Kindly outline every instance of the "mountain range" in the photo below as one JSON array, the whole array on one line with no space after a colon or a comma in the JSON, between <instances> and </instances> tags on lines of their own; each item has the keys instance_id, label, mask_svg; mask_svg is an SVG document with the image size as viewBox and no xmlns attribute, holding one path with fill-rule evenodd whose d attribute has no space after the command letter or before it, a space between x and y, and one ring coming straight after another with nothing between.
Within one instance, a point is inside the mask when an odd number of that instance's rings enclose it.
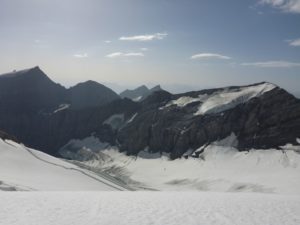
<instances>
[{"instance_id":1,"label":"mountain range","mask_svg":"<svg viewBox=\"0 0 300 225\"><path fill-rule=\"evenodd\" d=\"M128 90L128 89L120 93L120 96L123 98L128 98L134 101L141 101L145 99L147 97L153 93L157 91L162 91L160 85L154 86L153 88L149 89L147 86L143 85L133 90Z\"/></svg>"},{"instance_id":2,"label":"mountain range","mask_svg":"<svg viewBox=\"0 0 300 225\"><path fill-rule=\"evenodd\" d=\"M55 156L59 156L59 150L72 139L82 139L92 135L102 141L118 148L129 155L136 155L143 151L151 153L168 154L172 160L187 155L197 157L195 151L201 147L232 135L236 136L236 142L230 143L240 150L278 148L288 143L299 145L297 139L300 135L300 100L274 84L265 82L243 86L237 86L189 92L175 95L163 90L158 86L151 89L143 86L134 90L127 90L118 95L110 89L94 81L89 81L78 84L68 89L54 82L38 67L0 75L0 129L4 138L7 133L15 139L31 147Z\"/></svg>"}]
</instances>

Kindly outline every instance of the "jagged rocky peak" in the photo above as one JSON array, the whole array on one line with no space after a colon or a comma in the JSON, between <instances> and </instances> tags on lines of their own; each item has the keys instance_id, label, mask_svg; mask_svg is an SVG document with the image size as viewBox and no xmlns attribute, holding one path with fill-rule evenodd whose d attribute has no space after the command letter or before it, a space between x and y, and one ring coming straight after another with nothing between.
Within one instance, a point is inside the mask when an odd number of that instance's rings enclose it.
<instances>
[{"instance_id":1,"label":"jagged rocky peak","mask_svg":"<svg viewBox=\"0 0 300 225\"><path fill-rule=\"evenodd\" d=\"M150 89L151 92L159 91L163 90L162 89L160 85L157 85Z\"/></svg>"},{"instance_id":2,"label":"jagged rocky peak","mask_svg":"<svg viewBox=\"0 0 300 225\"><path fill-rule=\"evenodd\" d=\"M123 98L128 98L134 101L138 102L143 100L154 92L159 91L163 89L159 86L161 85L154 86L153 88L149 89L147 86L143 85L135 89L131 90L126 90L119 94Z\"/></svg>"}]
</instances>

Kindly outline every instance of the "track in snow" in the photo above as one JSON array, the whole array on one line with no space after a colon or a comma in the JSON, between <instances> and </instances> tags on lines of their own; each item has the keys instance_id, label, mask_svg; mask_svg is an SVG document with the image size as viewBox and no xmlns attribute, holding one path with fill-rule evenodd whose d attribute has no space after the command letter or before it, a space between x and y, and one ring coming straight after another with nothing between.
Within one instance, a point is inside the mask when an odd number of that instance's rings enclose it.
<instances>
[{"instance_id":1,"label":"track in snow","mask_svg":"<svg viewBox=\"0 0 300 225\"><path fill-rule=\"evenodd\" d=\"M51 162L48 161L41 158L36 155L28 148L24 146L24 147L28 152L29 153L34 157L39 160L51 165L63 168L64 169L76 171L83 174L84 175L90 177L90 178L102 183L106 185L119 191L124 191L123 187L124 188L128 190L132 190L131 189L124 186L123 186L119 188L118 186L120 186L117 182L114 182L114 183L116 186L110 184L101 179L98 179L98 178L91 175L82 170L74 168L71 168L61 165ZM98 173L97 175L101 176L102 179L109 180L105 177L100 175L102 174ZM111 182L113 182L112 178L110 181Z\"/></svg>"}]
</instances>

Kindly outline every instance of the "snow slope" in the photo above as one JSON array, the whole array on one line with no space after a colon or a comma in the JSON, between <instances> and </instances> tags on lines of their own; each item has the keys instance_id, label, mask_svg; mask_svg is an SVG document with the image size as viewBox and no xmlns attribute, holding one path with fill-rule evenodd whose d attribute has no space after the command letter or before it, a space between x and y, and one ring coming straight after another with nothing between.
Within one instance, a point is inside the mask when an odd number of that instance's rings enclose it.
<instances>
[{"instance_id":1,"label":"snow slope","mask_svg":"<svg viewBox=\"0 0 300 225\"><path fill-rule=\"evenodd\" d=\"M253 98L258 97L269 91L277 87L273 84L269 83L262 83L256 85L236 88L232 89L225 88L225 89L215 92L210 95L204 94L199 96L195 98L187 96L183 96L175 100L173 100L166 104L166 106L161 108L168 107L172 105L175 105L179 107L184 107L189 104L193 102L200 102L198 110L194 115L200 115L218 113L235 107L238 105L248 101Z\"/></svg>"},{"instance_id":2,"label":"snow slope","mask_svg":"<svg viewBox=\"0 0 300 225\"><path fill-rule=\"evenodd\" d=\"M88 192L57 192L53 193L45 192L9 192L0 192L0 225L22 225L26 224L35 225L51 225L55 224L64 225L82 225L86 224L91 225L163 225L296 225L300 224L300 196L286 196L269 194L225 193L191 192Z\"/></svg>"},{"instance_id":3,"label":"snow slope","mask_svg":"<svg viewBox=\"0 0 300 225\"><path fill-rule=\"evenodd\" d=\"M205 147L204 152L200 154L200 158L189 157L188 159L183 158L171 161L166 154L161 157L160 154L150 154L145 152L141 152L138 157L127 155L118 151L118 149L103 145L99 145L94 141L95 145L91 145L91 139L85 139L81 142L71 141L77 145L70 146L70 152L77 148L79 155L82 153L83 165L95 171L100 170L105 172L122 180L133 188L141 189L170 190L174 191L179 190L184 190L188 191L193 190L227 192L251 192L293 194L300 194L300 146L294 146L290 145L284 146L282 151L273 149L267 150L252 150L248 152L240 152L233 147L227 147L235 145L235 136L231 135L230 137ZM84 156L87 152L91 152L98 157L91 158L91 160L84 160ZM68 146L63 149L66 155L68 152ZM90 146L82 151L82 146ZM198 151L203 150L201 147Z\"/></svg>"},{"instance_id":4,"label":"snow slope","mask_svg":"<svg viewBox=\"0 0 300 225\"><path fill-rule=\"evenodd\" d=\"M0 138L0 190L44 190L59 191L66 190L70 191L89 190L103 190L107 191L118 190L123 190L125 189L89 171L87 171L67 162L32 149L27 148L24 146L8 140L4 141Z\"/></svg>"}]
</instances>

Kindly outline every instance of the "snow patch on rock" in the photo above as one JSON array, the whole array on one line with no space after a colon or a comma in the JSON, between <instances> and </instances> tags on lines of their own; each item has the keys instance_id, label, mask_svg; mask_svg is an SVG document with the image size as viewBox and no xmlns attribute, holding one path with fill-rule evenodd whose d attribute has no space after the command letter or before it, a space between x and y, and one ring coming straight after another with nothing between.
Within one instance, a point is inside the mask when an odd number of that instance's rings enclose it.
<instances>
[{"instance_id":1,"label":"snow patch on rock","mask_svg":"<svg viewBox=\"0 0 300 225\"><path fill-rule=\"evenodd\" d=\"M258 97L271 90L277 87L273 84L269 83L262 83L257 85L232 89L224 88L226 89L220 90L215 92L210 95L206 94L199 95L198 97L183 96L177 99L173 100L169 102L164 106L159 109L163 109L175 105L178 107L184 107L191 103L196 102L200 102L198 110L193 115L203 115L208 114L219 113L224 111L235 107L240 104L244 103L255 97Z\"/></svg>"},{"instance_id":2,"label":"snow patch on rock","mask_svg":"<svg viewBox=\"0 0 300 225\"><path fill-rule=\"evenodd\" d=\"M132 99L132 101L136 102L140 102L138 101L142 100L143 96L139 96L137 97Z\"/></svg>"},{"instance_id":3,"label":"snow patch on rock","mask_svg":"<svg viewBox=\"0 0 300 225\"><path fill-rule=\"evenodd\" d=\"M105 124L106 124L112 127L112 129L116 130L122 127L124 123L124 114L115 114L111 116L102 123Z\"/></svg>"},{"instance_id":4,"label":"snow patch on rock","mask_svg":"<svg viewBox=\"0 0 300 225\"><path fill-rule=\"evenodd\" d=\"M238 140L236 135L232 132L231 135L221 140L214 142L213 144L217 146L232 147L237 147L238 145Z\"/></svg>"},{"instance_id":5,"label":"snow patch on rock","mask_svg":"<svg viewBox=\"0 0 300 225\"><path fill-rule=\"evenodd\" d=\"M69 108L70 106L70 104L63 104L59 105L59 107L52 113L56 113L64 110Z\"/></svg>"},{"instance_id":6,"label":"snow patch on rock","mask_svg":"<svg viewBox=\"0 0 300 225\"><path fill-rule=\"evenodd\" d=\"M136 113L126 122L127 124L133 122L133 121L136 117L138 114L139 113Z\"/></svg>"},{"instance_id":7,"label":"snow patch on rock","mask_svg":"<svg viewBox=\"0 0 300 225\"><path fill-rule=\"evenodd\" d=\"M195 102L199 101L199 98L195 98L187 96L182 96L184 97L181 97L175 100L170 101L165 107L168 107L172 105L175 105L179 107L184 107L189 104L193 102Z\"/></svg>"},{"instance_id":8,"label":"snow patch on rock","mask_svg":"<svg viewBox=\"0 0 300 225\"><path fill-rule=\"evenodd\" d=\"M236 107L238 105L246 102L253 98L258 97L269 91L277 87L273 84L269 83L262 83L262 84L251 86L246 87L242 87L237 89L226 90L219 92L213 94L203 102L200 106L198 110L195 114L195 115L199 115L219 113L226 110Z\"/></svg>"}]
</instances>

